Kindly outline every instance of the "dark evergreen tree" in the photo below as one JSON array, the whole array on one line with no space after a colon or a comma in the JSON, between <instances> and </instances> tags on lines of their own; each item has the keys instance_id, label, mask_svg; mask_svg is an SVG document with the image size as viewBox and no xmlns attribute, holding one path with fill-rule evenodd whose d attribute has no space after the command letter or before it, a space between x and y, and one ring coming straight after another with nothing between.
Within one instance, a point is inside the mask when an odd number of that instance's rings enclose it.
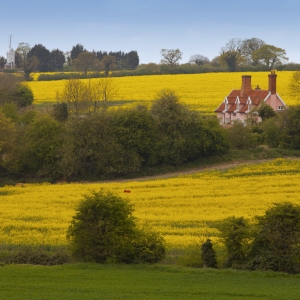
<instances>
[{"instance_id":1,"label":"dark evergreen tree","mask_svg":"<svg viewBox=\"0 0 300 300\"><path fill-rule=\"evenodd\" d=\"M64 53L60 50L59 49L56 49L52 50L50 54L51 54L51 61L50 66L51 64L51 70L56 71L62 70L63 67L65 63L65 57Z\"/></svg>"},{"instance_id":2,"label":"dark evergreen tree","mask_svg":"<svg viewBox=\"0 0 300 300\"><path fill-rule=\"evenodd\" d=\"M40 44L38 44L31 48L27 55L28 59L36 57L37 58L39 63L38 66L38 71L43 72L45 72L50 71L51 65L51 55L49 50L44 46Z\"/></svg>"},{"instance_id":3,"label":"dark evergreen tree","mask_svg":"<svg viewBox=\"0 0 300 300\"><path fill-rule=\"evenodd\" d=\"M201 249L201 255L203 267L208 268L217 268L216 252L215 251L213 248L213 245L210 239L206 239L208 240L206 242L202 244Z\"/></svg>"},{"instance_id":4,"label":"dark evergreen tree","mask_svg":"<svg viewBox=\"0 0 300 300\"><path fill-rule=\"evenodd\" d=\"M139 57L137 51L131 51L125 54L126 64L126 68L129 69L136 69L138 67L139 63Z\"/></svg>"},{"instance_id":5,"label":"dark evergreen tree","mask_svg":"<svg viewBox=\"0 0 300 300\"><path fill-rule=\"evenodd\" d=\"M83 45L79 44L76 44L76 45L72 47L71 53L70 56L71 54L71 59L73 60L77 58L79 54L86 51L86 50Z\"/></svg>"}]
</instances>

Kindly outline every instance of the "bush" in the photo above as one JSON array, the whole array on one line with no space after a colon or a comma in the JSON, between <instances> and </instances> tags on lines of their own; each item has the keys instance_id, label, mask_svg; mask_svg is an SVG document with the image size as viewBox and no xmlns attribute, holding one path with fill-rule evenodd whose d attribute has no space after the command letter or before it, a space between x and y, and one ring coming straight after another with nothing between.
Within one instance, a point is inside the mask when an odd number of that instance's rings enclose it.
<instances>
[{"instance_id":1,"label":"bush","mask_svg":"<svg viewBox=\"0 0 300 300\"><path fill-rule=\"evenodd\" d=\"M100 263L122 262L127 263L145 262L152 263L157 262L163 258L165 253L163 244L163 240L157 233L143 231L136 226L136 219L132 216L133 210L132 205L122 198L115 195L108 191L101 190L98 192L93 192L92 195L86 195L83 200L78 206L76 215L72 219L68 232L67 237L70 242L71 253L74 258L81 261L88 261Z\"/></svg>"},{"instance_id":2,"label":"bush","mask_svg":"<svg viewBox=\"0 0 300 300\"><path fill-rule=\"evenodd\" d=\"M300 263L299 259L300 255L300 207L289 202L278 204L267 210L264 216L257 217L257 232L253 241L250 253L250 258L251 260L249 266L251 270L269 270L287 272L291 273L300 272Z\"/></svg>"},{"instance_id":3,"label":"bush","mask_svg":"<svg viewBox=\"0 0 300 300\"><path fill-rule=\"evenodd\" d=\"M208 240L206 242L202 244L201 249L201 255L203 266L206 268L217 268L216 252L215 251L213 248L213 245L210 239L206 239Z\"/></svg>"}]
</instances>

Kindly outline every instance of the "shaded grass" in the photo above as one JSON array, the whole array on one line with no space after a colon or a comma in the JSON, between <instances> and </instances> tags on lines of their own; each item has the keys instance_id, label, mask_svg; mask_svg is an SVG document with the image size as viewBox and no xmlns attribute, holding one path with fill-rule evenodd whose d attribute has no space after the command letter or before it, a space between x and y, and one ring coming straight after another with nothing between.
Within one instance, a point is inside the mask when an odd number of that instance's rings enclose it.
<instances>
[{"instance_id":1,"label":"shaded grass","mask_svg":"<svg viewBox=\"0 0 300 300\"><path fill-rule=\"evenodd\" d=\"M77 264L51 267L31 266L18 266L14 265L0 267L0 299L71 299L205 299L239 299L290 300L299 299L299 283L300 277L279 273L263 272L250 272L227 270L195 269L157 265L152 266L142 265L129 266L119 265Z\"/></svg>"}]
</instances>

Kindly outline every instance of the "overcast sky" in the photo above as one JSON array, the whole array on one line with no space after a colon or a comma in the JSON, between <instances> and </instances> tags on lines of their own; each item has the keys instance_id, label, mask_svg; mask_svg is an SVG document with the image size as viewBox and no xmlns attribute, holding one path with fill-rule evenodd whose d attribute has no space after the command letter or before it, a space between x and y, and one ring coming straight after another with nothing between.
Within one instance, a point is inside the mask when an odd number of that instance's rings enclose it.
<instances>
[{"instance_id":1,"label":"overcast sky","mask_svg":"<svg viewBox=\"0 0 300 300\"><path fill-rule=\"evenodd\" d=\"M263 40L268 44L285 49L290 62L300 62L300 0L169 0L87 0L83 1L65 0L14 0L2 5L0 21L0 56L6 56L9 44L9 36L12 35L12 46L15 50L20 42L27 42L32 47L37 44L41 44L50 50L57 48L64 52L69 51L78 43L83 45L88 51L122 51L127 52L134 50L138 52L140 63L159 62L161 58L160 49L174 49L179 48L183 54L183 58L180 63L188 62L191 55L198 54L204 55L211 59L218 55L221 49L232 38L246 39L255 37Z\"/></svg>"}]
</instances>

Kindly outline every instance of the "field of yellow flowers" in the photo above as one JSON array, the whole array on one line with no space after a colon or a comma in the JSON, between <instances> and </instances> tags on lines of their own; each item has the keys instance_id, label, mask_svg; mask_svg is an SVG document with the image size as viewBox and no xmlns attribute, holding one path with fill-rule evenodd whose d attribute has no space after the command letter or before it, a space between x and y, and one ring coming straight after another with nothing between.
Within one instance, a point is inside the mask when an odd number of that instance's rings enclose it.
<instances>
[{"instance_id":1,"label":"field of yellow flowers","mask_svg":"<svg viewBox=\"0 0 300 300\"><path fill-rule=\"evenodd\" d=\"M171 89L178 93L180 100L191 108L198 110L204 113L212 113L232 90L241 88L241 75L252 75L252 87L254 88L258 85L263 89L268 89L268 72L235 72L233 73L214 73L196 74L174 75L131 76L125 77L112 77L113 82L115 82L118 88L118 92L115 99L127 105L133 105L139 103L149 105L155 97L156 93L163 89ZM59 81L33 81L28 83L34 94L36 104L56 102L56 93L62 91L65 81L60 79ZM277 92L287 105L294 105L293 100L288 94L288 87L293 71L279 71L277 74ZM89 79L93 81L98 79Z\"/></svg>"},{"instance_id":2,"label":"field of yellow flowers","mask_svg":"<svg viewBox=\"0 0 300 300\"><path fill-rule=\"evenodd\" d=\"M284 159L276 159L266 163L251 165L243 164L231 169L220 171L205 171L187 175L183 174L177 177L166 179L95 183L33 184L25 184L21 186L7 186L0 188L0 244L42 244L61 245L66 244L66 232L75 209L84 194L104 188L128 199L135 207L134 215L138 218L142 225L148 226L161 233L170 247L184 247L194 242L197 238L208 235L214 238L218 232L213 227L213 222L231 216L243 216L247 218L252 218L256 215L261 215L274 203L289 201L300 205L300 160ZM123 192L130 189L130 193Z\"/></svg>"}]
</instances>

